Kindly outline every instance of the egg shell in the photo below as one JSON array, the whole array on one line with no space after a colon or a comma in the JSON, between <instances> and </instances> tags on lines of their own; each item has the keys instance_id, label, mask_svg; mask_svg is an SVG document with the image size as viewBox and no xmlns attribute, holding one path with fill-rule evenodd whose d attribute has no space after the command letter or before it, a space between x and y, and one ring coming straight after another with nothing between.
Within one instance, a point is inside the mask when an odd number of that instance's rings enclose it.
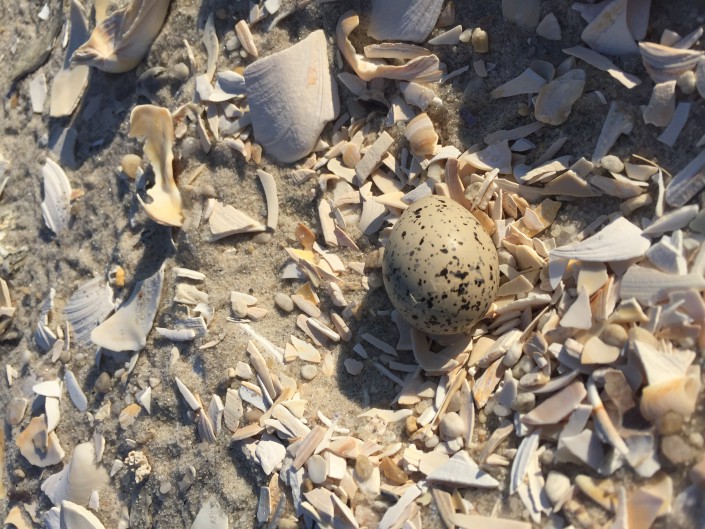
<instances>
[{"instance_id":1,"label":"egg shell","mask_svg":"<svg viewBox=\"0 0 705 529\"><path fill-rule=\"evenodd\" d=\"M445 335L467 332L484 316L496 295L499 283L499 267L497 251L489 235L471 213L458 203L446 197L432 196L421 199L409 206L392 229L383 259L383 277L386 290L393 305L411 325L427 333Z\"/></svg>"}]
</instances>

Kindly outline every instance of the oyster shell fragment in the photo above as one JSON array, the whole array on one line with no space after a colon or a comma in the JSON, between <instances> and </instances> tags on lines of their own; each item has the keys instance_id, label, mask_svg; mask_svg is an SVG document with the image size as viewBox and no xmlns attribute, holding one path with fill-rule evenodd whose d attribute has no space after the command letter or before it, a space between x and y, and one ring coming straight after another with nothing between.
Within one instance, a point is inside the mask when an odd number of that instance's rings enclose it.
<instances>
[{"instance_id":1,"label":"oyster shell fragment","mask_svg":"<svg viewBox=\"0 0 705 529\"><path fill-rule=\"evenodd\" d=\"M281 162L289 163L301 159L312 151L326 123L336 117L339 105L337 87L330 74L325 33L318 29L300 42L285 50L260 59L247 67L244 73L255 137L266 153Z\"/></svg>"}]
</instances>

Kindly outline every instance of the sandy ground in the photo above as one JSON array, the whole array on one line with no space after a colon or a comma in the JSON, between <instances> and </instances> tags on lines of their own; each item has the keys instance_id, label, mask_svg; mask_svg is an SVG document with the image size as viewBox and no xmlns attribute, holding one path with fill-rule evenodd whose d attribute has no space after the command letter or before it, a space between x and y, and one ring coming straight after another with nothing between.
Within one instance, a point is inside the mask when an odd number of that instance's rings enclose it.
<instances>
[{"instance_id":1,"label":"sandy ground","mask_svg":"<svg viewBox=\"0 0 705 529\"><path fill-rule=\"evenodd\" d=\"M112 389L103 395L93 387L100 373L114 374L124 364L104 356L96 366L94 349L72 349L69 364L88 396L91 411L110 401L112 412L107 420L94 424L65 399L58 434L67 452L99 431L106 437L105 464L126 457L135 444L147 454L153 470L147 482L135 486L131 472L119 471L101 496L101 518L107 528L117 527L122 505L129 507L131 528L189 527L207 496L215 495L228 512L231 527L253 527L258 490L268 479L244 454L242 443L232 443L224 432L215 444L201 443L172 381L176 375L205 400L215 393L223 397L228 384L224 371L246 357L247 337L228 321L230 290L253 293L270 314L254 328L279 346L295 331L295 317L275 308L274 293L291 293L296 285L278 278L287 257L283 248L295 244L293 230L299 221L319 231L315 207L317 190L313 181L297 187L288 178L289 167L277 166L265 158L261 167L277 177L281 211L279 229L270 237L234 236L211 244L206 224L188 221L181 231L154 225L135 201L134 184L116 169L124 153L141 153L142 143L127 137L130 109L148 100L137 95L138 78L148 67L163 66L166 70L151 102L173 109L192 99L193 79L183 83L173 78L174 66L186 58L182 41L187 38L203 68L206 54L199 40L207 14L216 12L216 29L222 44L234 34L233 24L245 14L245 2L198 2L175 0L162 31L143 64L130 73L113 75L93 70L82 104L72 118L59 120L32 113L27 83L40 72L50 80L64 59L58 42L47 63L9 90L6 82L0 118L0 152L9 162L10 180L0 200L0 245L9 253L0 257L0 276L7 281L18 310L11 330L0 338L0 358L18 370L22 378L9 388L4 376L0 386L0 410L15 396L30 395L33 381L60 376L63 367L38 352L32 336L42 302L51 287L55 288L57 314L80 283L119 264L128 273L124 296L135 281L149 276L162 261L204 272L208 278L200 288L208 292L216 314L206 337L193 343L177 344L178 357L169 354L174 344L152 334L128 380L113 380ZM490 35L490 52L482 58L497 65L485 80L470 71L437 90L444 105L431 113L444 143L468 148L490 132L528 122L517 113L521 98L490 100L488 92L539 58L558 64L564 57L560 49L577 44L583 23L566 1L544 1L541 15L553 10L563 27L563 41L553 43L503 23L499 1L479 2L456 0L457 22L466 27L483 26ZM624 157L632 153L648 157L674 173L692 158L705 121L705 104L694 96L691 117L674 150L655 141L657 129L643 124L638 106L647 103L652 85L636 57L619 62L627 71L638 72L646 82L629 92L603 73L588 67L586 94L574 107L570 120L560 128L547 127L533 138L541 152L562 134L569 137L562 153L590 155L608 108L590 91L601 90L607 99L625 102L636 116L634 133L620 139L612 153ZM216 144L208 155L178 143L175 151L182 184L202 164L207 168L192 186L181 185L186 210L195 216L212 194L260 219L266 215L264 197L253 166L224 146ZM367 434L355 415L369 406L388 407L396 391L369 365L357 379L347 374L341 362L354 354L347 344L332 350L338 370L335 377L302 381L297 363L282 369L298 379L311 416L318 410L331 417L336 415L361 438ZM45 228L39 207L42 197L40 170L52 138L68 125L77 132L74 164L62 162L73 187L86 193L74 201L71 229L58 240ZM367 13L367 2L350 1L311 6L292 16L267 35L259 25L254 31L261 57L287 46L319 27L332 36L339 15L348 8ZM39 490L39 483L53 471L30 467L12 443L20 428L4 425L6 461L2 476L8 494L0 497L0 514L19 502L34 504L40 514L51 505ZM1 0L0 54L6 67L13 62L13 48L29 45L48 23L37 20L40 2ZM648 40L656 40L665 27L686 34L705 18L705 3L695 0L684 2L654 2ZM352 330L395 338L396 329L375 311L391 309L378 274L369 292L357 291L348 296L365 304L364 319ZM584 225L597 215L617 210L618 200L581 200L561 208L559 226ZM153 377L163 382L155 388L152 415L141 414L133 426L123 431L117 423L118 414ZM500 498L499 492L472 494L472 501L486 513L499 498L503 514L522 518L519 498ZM435 49L451 71L475 60L469 46ZM167 325L174 314L172 277L168 274L156 324ZM339 250L342 260L362 260L378 243L353 232L364 255ZM235 54L221 49L218 69L248 64ZM178 487L189 464L196 470L196 481L183 492ZM197 346L217 337L224 338L216 347L200 351ZM460 116L463 107L476 118L470 127ZM665 468L680 483L684 468ZM167 494L158 491L165 482L173 486ZM350 94L342 87L343 106Z\"/></svg>"}]
</instances>

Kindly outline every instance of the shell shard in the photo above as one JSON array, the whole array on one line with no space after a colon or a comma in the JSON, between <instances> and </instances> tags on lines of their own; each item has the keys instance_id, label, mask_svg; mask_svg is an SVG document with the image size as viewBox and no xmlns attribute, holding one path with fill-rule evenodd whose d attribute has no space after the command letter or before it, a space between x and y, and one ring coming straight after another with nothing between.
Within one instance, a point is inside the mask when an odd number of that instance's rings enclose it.
<instances>
[{"instance_id":1,"label":"shell shard","mask_svg":"<svg viewBox=\"0 0 705 529\"><path fill-rule=\"evenodd\" d=\"M190 529L228 529L229 525L227 515L217 500L214 496L210 496L204 503L198 513Z\"/></svg>"},{"instance_id":2,"label":"shell shard","mask_svg":"<svg viewBox=\"0 0 705 529\"><path fill-rule=\"evenodd\" d=\"M330 74L325 33L318 29L302 41L287 49L256 61L245 69L244 74L255 137L266 153L281 162L289 163L301 159L312 151L326 123L336 117L339 104L337 86Z\"/></svg>"},{"instance_id":3,"label":"shell shard","mask_svg":"<svg viewBox=\"0 0 705 529\"><path fill-rule=\"evenodd\" d=\"M108 482L108 473L96 460L94 442L86 442L75 446L70 462L59 472L52 475L42 483L41 490L47 495L54 505L58 505L65 501L70 501L77 504L86 505L93 490L98 490Z\"/></svg>"},{"instance_id":4,"label":"shell shard","mask_svg":"<svg viewBox=\"0 0 705 529\"><path fill-rule=\"evenodd\" d=\"M89 65L110 73L121 73L131 70L137 66L143 58L159 32L166 17L170 0L134 0L128 5L115 11L101 22L93 31L89 39L73 53L71 60L75 65Z\"/></svg>"},{"instance_id":5,"label":"shell shard","mask_svg":"<svg viewBox=\"0 0 705 529\"><path fill-rule=\"evenodd\" d=\"M580 69L575 69L568 72L562 76L541 87L539 91L535 106L535 115L537 120L554 126L561 124L567 120L573 105L582 95L585 84L585 71Z\"/></svg>"},{"instance_id":6,"label":"shell shard","mask_svg":"<svg viewBox=\"0 0 705 529\"><path fill-rule=\"evenodd\" d=\"M47 157L45 164L42 168L42 172L44 188L44 199L41 205L41 210L46 226L57 236L68 227L70 216L70 206L71 188L70 183L63 169L55 162Z\"/></svg>"},{"instance_id":7,"label":"shell shard","mask_svg":"<svg viewBox=\"0 0 705 529\"><path fill-rule=\"evenodd\" d=\"M88 24L82 6L77 0L72 0L70 5L71 31L65 59L62 67L52 81L50 105L50 117L62 117L71 115L77 106L87 85L90 69L88 65L71 65L71 57L76 49L89 39Z\"/></svg>"},{"instance_id":8,"label":"shell shard","mask_svg":"<svg viewBox=\"0 0 705 529\"><path fill-rule=\"evenodd\" d=\"M70 322L75 334L76 341L84 345L90 343L90 335L93 329L107 317L114 308L113 292L106 280L97 277L81 285L70 298L63 310L64 317Z\"/></svg>"},{"instance_id":9,"label":"shell shard","mask_svg":"<svg viewBox=\"0 0 705 529\"><path fill-rule=\"evenodd\" d=\"M181 196L173 177L173 170L172 166L173 158L172 148L174 143L174 131L170 112L165 108L152 105L139 105L133 109L130 119L130 137L136 137L145 138L144 150L152 165L155 178L154 186L146 192L153 201L147 204L138 195L138 200L150 218L156 222L163 225L180 227L183 223Z\"/></svg>"},{"instance_id":10,"label":"shell shard","mask_svg":"<svg viewBox=\"0 0 705 529\"><path fill-rule=\"evenodd\" d=\"M155 274L136 284L130 297L113 315L102 323L91 332L91 341L100 347L112 351L140 351L146 344L146 338L152 326L159 304L164 273L162 265Z\"/></svg>"},{"instance_id":11,"label":"shell shard","mask_svg":"<svg viewBox=\"0 0 705 529\"><path fill-rule=\"evenodd\" d=\"M577 259L583 261L608 262L613 261L622 261L644 256L650 245L650 240L642 234L642 230L622 216L608 225L599 232L576 245L572 244L551 250L550 258Z\"/></svg>"},{"instance_id":12,"label":"shell shard","mask_svg":"<svg viewBox=\"0 0 705 529\"><path fill-rule=\"evenodd\" d=\"M398 0L391 2L387 0L373 0L368 35L378 40L397 40L415 42L421 42L426 39L435 26L443 6L443 0Z\"/></svg>"},{"instance_id":13,"label":"shell shard","mask_svg":"<svg viewBox=\"0 0 705 529\"><path fill-rule=\"evenodd\" d=\"M703 150L680 171L674 177L667 186L665 192L665 199L668 204L674 207L681 207L697 194L705 185L705 150Z\"/></svg>"},{"instance_id":14,"label":"shell shard","mask_svg":"<svg viewBox=\"0 0 705 529\"><path fill-rule=\"evenodd\" d=\"M66 528L77 529L105 529L104 526L94 514L84 507L69 501L62 501L59 516L59 527L62 529Z\"/></svg>"},{"instance_id":15,"label":"shell shard","mask_svg":"<svg viewBox=\"0 0 705 529\"><path fill-rule=\"evenodd\" d=\"M614 0L603 8L601 12L590 22L581 35L582 40L595 50L599 52L611 55L622 55L635 54L639 51L637 45L629 30L627 22L628 0Z\"/></svg>"}]
</instances>

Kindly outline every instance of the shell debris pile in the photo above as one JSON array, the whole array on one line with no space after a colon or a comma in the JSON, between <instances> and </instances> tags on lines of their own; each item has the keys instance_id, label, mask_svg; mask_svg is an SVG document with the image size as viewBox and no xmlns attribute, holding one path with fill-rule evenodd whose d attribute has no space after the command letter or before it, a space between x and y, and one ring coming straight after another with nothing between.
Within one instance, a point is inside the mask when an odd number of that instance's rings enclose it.
<instances>
[{"instance_id":1,"label":"shell debris pile","mask_svg":"<svg viewBox=\"0 0 705 529\"><path fill-rule=\"evenodd\" d=\"M623 529L702 525L705 466L701 392L705 325L705 136L685 145L705 104L705 58L700 27L684 36L668 29L653 43L649 1L621 0L572 5L584 22L580 42L565 42L567 13L544 13L540 2L503 0L501 23L516 40L528 35L561 54L513 64L511 72L492 63L504 46L487 27L468 25L459 0L372 0L369 14L332 2L260 2L204 13L199 47L190 33L170 74L180 87L166 97L165 67L154 66L181 1L133 0L110 14L96 1L96 27L89 37L82 6L73 0L63 63L52 76L48 68L14 88L28 93L27 114L43 116L47 73L53 78L50 116L79 116L92 108L85 86L103 70L118 75L138 67L135 96L109 151L122 161L117 179L129 205L107 221L119 241L102 265L75 237L89 228L94 188L64 162L70 127L34 168L38 244L61 254L72 241L80 250L46 273L51 286L38 293L22 285L19 251L3 241L20 224L0 210L0 343L7 354L2 401L9 438L0 447L0 504L12 507L5 523L23 528L24 513L45 527L149 527L162 507L192 529L226 528L231 526L415 529L440 521L448 528L600 527ZM459 111L476 143L469 146L448 131L453 91L462 79L484 88L487 107L519 107L518 117L476 139L475 118L466 107ZM274 49L281 27L304 13L336 21L303 31L286 49ZM588 107L599 124L593 138L581 142L570 133ZM637 148L625 155L634 130L665 154L653 159ZM16 171L0 158L0 201L7 206L4 171ZM356 401L339 408L344 387L353 387ZM650 99L636 101L639 87L653 82ZM249 465L241 488L235 465ZM570 220L574 214L591 220L577 228ZM244 493L253 511L242 515Z\"/></svg>"}]
</instances>

